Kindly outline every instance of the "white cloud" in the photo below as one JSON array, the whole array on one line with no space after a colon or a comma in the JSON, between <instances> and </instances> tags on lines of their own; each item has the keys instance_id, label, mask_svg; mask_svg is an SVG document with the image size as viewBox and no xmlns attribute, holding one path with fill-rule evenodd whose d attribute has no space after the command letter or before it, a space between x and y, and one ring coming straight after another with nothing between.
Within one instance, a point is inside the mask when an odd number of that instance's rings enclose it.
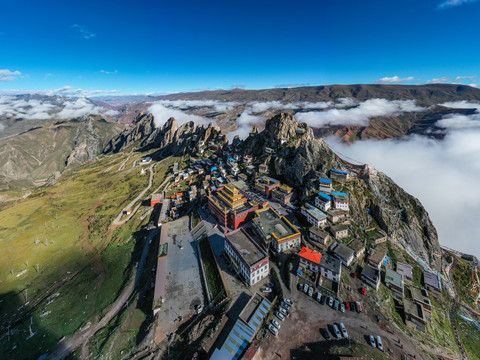
<instances>
[{"instance_id":1,"label":"white cloud","mask_svg":"<svg viewBox=\"0 0 480 360\"><path fill-rule=\"evenodd\" d=\"M0 90L0 95L14 95L35 94L51 96L77 97L87 97L103 95L113 95L117 93L117 90L85 90L80 88L74 89L70 86L66 86L56 89L25 90L21 89L16 89Z\"/></svg>"},{"instance_id":2,"label":"white cloud","mask_svg":"<svg viewBox=\"0 0 480 360\"><path fill-rule=\"evenodd\" d=\"M471 102L464 100L459 101L447 102L446 102L439 105L451 108L468 109L475 109L480 110L480 103Z\"/></svg>"},{"instance_id":3,"label":"white cloud","mask_svg":"<svg viewBox=\"0 0 480 360\"><path fill-rule=\"evenodd\" d=\"M115 116L119 114L119 111L111 109L109 110L108 110L104 112L103 111L103 115L108 116Z\"/></svg>"},{"instance_id":4,"label":"white cloud","mask_svg":"<svg viewBox=\"0 0 480 360\"><path fill-rule=\"evenodd\" d=\"M471 75L473 76L458 76L454 77L446 76L441 77L432 79L427 81L426 84L447 83L454 83L461 84L465 80L469 80L473 82L477 81L477 76L475 75ZM472 86L471 84L468 85Z\"/></svg>"},{"instance_id":5,"label":"white cloud","mask_svg":"<svg viewBox=\"0 0 480 360\"><path fill-rule=\"evenodd\" d=\"M181 125L190 121L193 121L197 124L204 125L209 124L207 120L197 115L188 114L178 109L170 108L164 106L162 102L155 102L149 107L148 112L153 114L156 126L161 127L166 123L169 118L174 117L177 121L179 125Z\"/></svg>"},{"instance_id":6,"label":"white cloud","mask_svg":"<svg viewBox=\"0 0 480 360\"><path fill-rule=\"evenodd\" d=\"M397 100L391 101L384 99L371 99L363 102L355 107L347 109L332 109L320 112L311 112L297 113L295 116L298 121L306 122L310 126L314 128L321 128L331 126L349 125L368 126L370 118L380 116L397 116L403 113L421 111L425 110L423 107L417 106L414 100Z\"/></svg>"},{"instance_id":7,"label":"white cloud","mask_svg":"<svg viewBox=\"0 0 480 360\"><path fill-rule=\"evenodd\" d=\"M473 235L478 233L478 220L480 212L480 188L477 183L480 176L480 128L465 130L453 130L448 132L444 140L434 140L426 137L416 136L408 137L402 141L396 140L372 141L359 141L351 145L342 144L335 138L329 138L328 142L337 150L348 156L371 164L388 175L398 184L421 201L430 215L434 225L437 229L441 244L469 253L480 256L480 242L476 241Z\"/></svg>"},{"instance_id":8,"label":"white cloud","mask_svg":"<svg viewBox=\"0 0 480 360\"><path fill-rule=\"evenodd\" d=\"M11 81L17 79L17 78L22 76L21 72L19 71L11 71L8 69L0 69L0 81L4 82L9 81Z\"/></svg>"},{"instance_id":9,"label":"white cloud","mask_svg":"<svg viewBox=\"0 0 480 360\"><path fill-rule=\"evenodd\" d=\"M110 71L104 70L100 70L101 73L108 74L117 74L118 72L118 70Z\"/></svg>"},{"instance_id":10,"label":"white cloud","mask_svg":"<svg viewBox=\"0 0 480 360\"><path fill-rule=\"evenodd\" d=\"M253 102L249 103L250 108L252 113L259 113L264 112L271 109L278 109L283 108L284 104L278 101L272 101L268 102Z\"/></svg>"},{"instance_id":11,"label":"white cloud","mask_svg":"<svg viewBox=\"0 0 480 360\"><path fill-rule=\"evenodd\" d=\"M88 114L98 114L102 112L103 108L95 105L87 100L86 98L80 98L73 101L66 102L64 108L54 117L58 118L63 119L75 118L84 116Z\"/></svg>"},{"instance_id":12,"label":"white cloud","mask_svg":"<svg viewBox=\"0 0 480 360\"><path fill-rule=\"evenodd\" d=\"M359 104L359 102L351 98L340 98L336 100L337 102L335 105L336 108L340 108L351 107L355 106Z\"/></svg>"},{"instance_id":13,"label":"white cloud","mask_svg":"<svg viewBox=\"0 0 480 360\"><path fill-rule=\"evenodd\" d=\"M219 112L224 112L228 111L232 109L237 106L241 104L237 102L224 102L216 100L160 100L154 103L165 105L163 106L185 110L193 108L213 108Z\"/></svg>"},{"instance_id":14,"label":"white cloud","mask_svg":"<svg viewBox=\"0 0 480 360\"><path fill-rule=\"evenodd\" d=\"M309 102L299 103L303 109L325 109L330 107L333 106L333 103L329 101L330 102L326 102L322 101L324 102L314 102L316 103Z\"/></svg>"},{"instance_id":15,"label":"white cloud","mask_svg":"<svg viewBox=\"0 0 480 360\"><path fill-rule=\"evenodd\" d=\"M441 3L438 6L439 9L444 9L459 6L465 4L477 2L479 0L446 0Z\"/></svg>"},{"instance_id":16,"label":"white cloud","mask_svg":"<svg viewBox=\"0 0 480 360\"><path fill-rule=\"evenodd\" d=\"M394 76L392 77L384 77L375 81L376 84L394 84L403 83L415 80L416 79L412 76L402 78L398 76Z\"/></svg>"},{"instance_id":17,"label":"white cloud","mask_svg":"<svg viewBox=\"0 0 480 360\"><path fill-rule=\"evenodd\" d=\"M232 141L235 136L237 135L242 139L249 137L249 133L253 126L257 124L261 124L265 122L265 118L251 114L249 109L244 111L243 111L239 118L238 117L236 121L237 129L227 134L228 141Z\"/></svg>"},{"instance_id":18,"label":"white cloud","mask_svg":"<svg viewBox=\"0 0 480 360\"><path fill-rule=\"evenodd\" d=\"M80 35L82 37L87 40L88 40L96 36L96 34L88 30L85 26L76 24L75 24L71 26L71 28L77 31Z\"/></svg>"}]
</instances>

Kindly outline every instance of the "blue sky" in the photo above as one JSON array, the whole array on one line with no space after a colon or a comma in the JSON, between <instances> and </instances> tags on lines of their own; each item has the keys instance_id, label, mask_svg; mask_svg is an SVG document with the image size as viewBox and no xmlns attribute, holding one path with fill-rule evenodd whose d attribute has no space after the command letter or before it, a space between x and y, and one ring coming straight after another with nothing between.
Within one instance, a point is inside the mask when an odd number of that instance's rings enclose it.
<instances>
[{"instance_id":1,"label":"blue sky","mask_svg":"<svg viewBox=\"0 0 480 360\"><path fill-rule=\"evenodd\" d=\"M480 72L480 38L478 34L478 17L480 13L480 1L462 0L446 0L361 1L355 0L291 1L271 0L215 1L84 1L23 1L3 3L0 27L0 89L53 89L67 86L89 90L115 90L119 93L175 92L196 89L230 88L236 86L247 88L268 88L281 85L373 83L383 78L383 82L424 83L428 81L475 83Z\"/></svg>"}]
</instances>

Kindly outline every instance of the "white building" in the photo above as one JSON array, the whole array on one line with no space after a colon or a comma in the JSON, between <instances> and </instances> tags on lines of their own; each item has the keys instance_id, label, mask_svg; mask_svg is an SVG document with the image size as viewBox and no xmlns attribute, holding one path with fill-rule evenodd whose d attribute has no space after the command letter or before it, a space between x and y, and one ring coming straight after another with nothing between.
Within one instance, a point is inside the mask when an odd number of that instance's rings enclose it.
<instances>
[{"instance_id":1,"label":"white building","mask_svg":"<svg viewBox=\"0 0 480 360\"><path fill-rule=\"evenodd\" d=\"M325 212L329 210L331 208L332 198L332 197L322 192L319 192L317 197L315 199L315 206L319 209Z\"/></svg>"},{"instance_id":2,"label":"white building","mask_svg":"<svg viewBox=\"0 0 480 360\"><path fill-rule=\"evenodd\" d=\"M305 206L302 206L301 211L302 215L304 215L309 223L314 226L319 227L321 227L325 225L327 221L327 215L315 207L307 203L306 202Z\"/></svg>"},{"instance_id":3,"label":"white building","mask_svg":"<svg viewBox=\"0 0 480 360\"><path fill-rule=\"evenodd\" d=\"M340 260L325 253L320 260L319 266L321 275L337 283L340 282L342 266Z\"/></svg>"},{"instance_id":4,"label":"white building","mask_svg":"<svg viewBox=\"0 0 480 360\"><path fill-rule=\"evenodd\" d=\"M335 209L346 210L344 211L349 211L349 203L348 194L341 192L332 192L333 202L333 206Z\"/></svg>"},{"instance_id":5,"label":"white building","mask_svg":"<svg viewBox=\"0 0 480 360\"><path fill-rule=\"evenodd\" d=\"M330 179L321 178L319 181L319 187L320 191L330 194L332 190L332 180Z\"/></svg>"}]
</instances>

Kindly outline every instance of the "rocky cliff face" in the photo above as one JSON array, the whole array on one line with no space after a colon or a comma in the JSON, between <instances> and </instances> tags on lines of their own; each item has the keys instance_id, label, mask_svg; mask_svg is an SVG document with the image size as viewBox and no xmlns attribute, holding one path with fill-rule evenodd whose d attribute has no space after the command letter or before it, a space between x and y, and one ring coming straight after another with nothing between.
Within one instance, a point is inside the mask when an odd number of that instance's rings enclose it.
<instances>
[{"instance_id":1,"label":"rocky cliff face","mask_svg":"<svg viewBox=\"0 0 480 360\"><path fill-rule=\"evenodd\" d=\"M188 122L179 126L175 118L171 118L160 128L156 127L152 114L140 114L135 121L133 126L124 130L121 134L111 140L104 149L104 153L123 151L131 146L135 145L141 148L158 148L164 150L164 155L175 154L184 154L194 152L202 140L204 143L213 140L218 143L224 143L228 140L221 132L219 127L211 123L207 126L196 125L194 122Z\"/></svg>"},{"instance_id":2,"label":"rocky cliff face","mask_svg":"<svg viewBox=\"0 0 480 360\"><path fill-rule=\"evenodd\" d=\"M349 164L334 153L323 139L314 139L306 125L298 123L291 114L281 114L267 121L265 130L246 139L244 143L244 148L246 153L252 152L258 154L264 153L265 146L276 149L276 155L269 160L269 165L274 174L296 188L300 198L305 198L318 188L318 178L327 177L330 169L335 168L350 171L357 175L353 180L343 184L337 184L337 189L349 193L352 220L366 228L372 226L375 222L395 240L403 239L419 256L436 269L441 269L441 250L439 246L437 233L426 211L418 200L407 193L384 174L366 165L361 166ZM285 144L279 146L281 138L290 138ZM303 134L298 135L297 128L306 129ZM371 215L367 213L367 208L371 210Z\"/></svg>"},{"instance_id":3,"label":"rocky cliff face","mask_svg":"<svg viewBox=\"0 0 480 360\"><path fill-rule=\"evenodd\" d=\"M73 142L73 148L71 152L67 157L65 162L66 168L77 163L82 163L89 160L93 160L102 150L103 145L101 136L94 125L94 120L91 116L87 116L82 120L82 124L77 129Z\"/></svg>"}]
</instances>

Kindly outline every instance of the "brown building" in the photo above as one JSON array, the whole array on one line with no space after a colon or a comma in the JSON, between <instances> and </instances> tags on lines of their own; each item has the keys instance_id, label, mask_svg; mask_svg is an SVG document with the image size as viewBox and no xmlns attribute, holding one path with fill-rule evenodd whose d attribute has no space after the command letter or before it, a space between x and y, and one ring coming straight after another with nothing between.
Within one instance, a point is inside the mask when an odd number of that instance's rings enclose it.
<instances>
[{"instance_id":1,"label":"brown building","mask_svg":"<svg viewBox=\"0 0 480 360\"><path fill-rule=\"evenodd\" d=\"M284 206L288 204L291 200L293 195L293 188L284 184L274 189L272 193L272 198Z\"/></svg>"},{"instance_id":2,"label":"brown building","mask_svg":"<svg viewBox=\"0 0 480 360\"><path fill-rule=\"evenodd\" d=\"M348 212L344 210L335 209L331 209L327 211L327 218L330 223L335 224L344 221L348 219Z\"/></svg>"},{"instance_id":3,"label":"brown building","mask_svg":"<svg viewBox=\"0 0 480 360\"><path fill-rule=\"evenodd\" d=\"M330 240L330 234L326 231L322 229L315 226L313 226L309 228L309 234L310 238L314 241L316 241L324 245L327 245Z\"/></svg>"},{"instance_id":4,"label":"brown building","mask_svg":"<svg viewBox=\"0 0 480 360\"><path fill-rule=\"evenodd\" d=\"M348 226L340 224L336 225L332 225L330 228L330 231L334 238L335 237L337 240L342 239L348 237Z\"/></svg>"},{"instance_id":5,"label":"brown building","mask_svg":"<svg viewBox=\"0 0 480 360\"><path fill-rule=\"evenodd\" d=\"M426 332L426 320L424 312L422 305L413 302L413 301L404 298L404 307L405 321L407 326L411 326L422 332Z\"/></svg>"},{"instance_id":6,"label":"brown building","mask_svg":"<svg viewBox=\"0 0 480 360\"><path fill-rule=\"evenodd\" d=\"M272 195L273 190L279 187L281 183L277 180L266 176L258 177L255 181L255 189L263 194L268 197L271 197Z\"/></svg>"}]
</instances>

